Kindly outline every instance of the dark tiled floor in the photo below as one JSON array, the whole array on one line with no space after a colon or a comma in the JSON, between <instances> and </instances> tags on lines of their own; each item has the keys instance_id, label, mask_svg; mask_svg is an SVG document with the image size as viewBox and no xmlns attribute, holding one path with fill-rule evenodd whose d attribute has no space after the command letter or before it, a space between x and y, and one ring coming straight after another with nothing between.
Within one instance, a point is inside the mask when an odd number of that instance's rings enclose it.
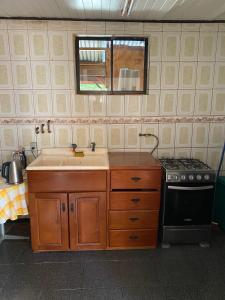
<instances>
[{"instance_id":1,"label":"dark tiled floor","mask_svg":"<svg viewBox=\"0 0 225 300\"><path fill-rule=\"evenodd\" d=\"M59 253L44 253L32 254L29 241L4 241L0 246L0 299L21 300L46 299L117 300L208 300L225 300L225 233L214 229L212 244L210 248L203 249L196 245L182 246L173 246L169 249L117 251L98 251Z\"/></svg>"}]
</instances>

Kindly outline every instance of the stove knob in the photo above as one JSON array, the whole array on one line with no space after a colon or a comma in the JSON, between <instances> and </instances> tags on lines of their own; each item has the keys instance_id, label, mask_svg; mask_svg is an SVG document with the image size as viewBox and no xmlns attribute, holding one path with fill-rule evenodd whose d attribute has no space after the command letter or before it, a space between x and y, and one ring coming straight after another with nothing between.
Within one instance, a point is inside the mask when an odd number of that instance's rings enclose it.
<instances>
[{"instance_id":1,"label":"stove knob","mask_svg":"<svg viewBox=\"0 0 225 300\"><path fill-rule=\"evenodd\" d=\"M194 180L194 176L193 175L189 175L188 178L191 182L192 181Z\"/></svg>"},{"instance_id":2,"label":"stove knob","mask_svg":"<svg viewBox=\"0 0 225 300\"><path fill-rule=\"evenodd\" d=\"M186 176L185 175L181 175L181 180L186 180Z\"/></svg>"},{"instance_id":3,"label":"stove knob","mask_svg":"<svg viewBox=\"0 0 225 300\"><path fill-rule=\"evenodd\" d=\"M202 180L202 175L197 175L196 178L198 181Z\"/></svg>"},{"instance_id":4,"label":"stove knob","mask_svg":"<svg viewBox=\"0 0 225 300\"><path fill-rule=\"evenodd\" d=\"M210 178L210 177L207 173L205 176L204 174L204 179L207 180L211 179Z\"/></svg>"}]
</instances>

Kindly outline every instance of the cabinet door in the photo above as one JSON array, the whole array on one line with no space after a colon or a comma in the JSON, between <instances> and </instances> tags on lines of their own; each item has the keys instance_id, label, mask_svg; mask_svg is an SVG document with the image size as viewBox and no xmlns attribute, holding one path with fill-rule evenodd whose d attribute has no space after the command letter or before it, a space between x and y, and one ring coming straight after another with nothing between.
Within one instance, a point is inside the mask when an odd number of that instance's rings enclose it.
<instances>
[{"instance_id":1,"label":"cabinet door","mask_svg":"<svg viewBox=\"0 0 225 300\"><path fill-rule=\"evenodd\" d=\"M102 192L92 192L88 193L74 193L69 195L69 215L70 237L70 247L72 250L81 249L104 249L106 246L106 193Z\"/></svg>"},{"instance_id":2,"label":"cabinet door","mask_svg":"<svg viewBox=\"0 0 225 300\"><path fill-rule=\"evenodd\" d=\"M68 250L69 243L68 240L68 215L67 194L63 193L34 193L29 195L29 204L31 224L32 246L33 251L47 250Z\"/></svg>"}]
</instances>

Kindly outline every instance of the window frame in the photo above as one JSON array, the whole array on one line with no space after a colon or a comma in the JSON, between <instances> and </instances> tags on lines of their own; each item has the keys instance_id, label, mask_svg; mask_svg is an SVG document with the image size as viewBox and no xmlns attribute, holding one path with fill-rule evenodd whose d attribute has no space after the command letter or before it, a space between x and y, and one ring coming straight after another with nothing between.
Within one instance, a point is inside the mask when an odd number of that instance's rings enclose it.
<instances>
[{"instance_id":1,"label":"window frame","mask_svg":"<svg viewBox=\"0 0 225 300\"><path fill-rule=\"evenodd\" d=\"M76 36L75 39L75 61L76 67L75 65L76 73L76 90L77 94L91 95L95 94L116 95L138 95L147 94L147 81L148 75L147 77L148 63L148 38L146 37L120 36ZM111 54L110 76L111 82L111 89L108 91L88 91L80 90L80 68L79 45L79 41L82 40L95 40L93 39L102 40L106 40L111 41L111 46L110 50ZM137 91L117 91L113 90L113 41L116 40L142 40L145 42L144 55L144 68L143 72L144 74L143 81L143 90Z\"/></svg>"}]
</instances>

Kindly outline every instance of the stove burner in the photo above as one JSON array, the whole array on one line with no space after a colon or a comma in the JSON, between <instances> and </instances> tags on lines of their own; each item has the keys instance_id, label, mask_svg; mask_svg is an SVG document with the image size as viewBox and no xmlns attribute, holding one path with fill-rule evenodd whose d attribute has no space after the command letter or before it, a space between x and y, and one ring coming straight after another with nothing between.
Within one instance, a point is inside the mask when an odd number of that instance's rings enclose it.
<instances>
[{"instance_id":1,"label":"stove burner","mask_svg":"<svg viewBox=\"0 0 225 300\"><path fill-rule=\"evenodd\" d=\"M180 171L185 170L191 170L195 171L202 170L209 170L210 168L208 165L197 159L192 159L184 158L178 159L170 158L166 158L164 159L160 159L161 162L163 166L166 170L176 170Z\"/></svg>"}]
</instances>

